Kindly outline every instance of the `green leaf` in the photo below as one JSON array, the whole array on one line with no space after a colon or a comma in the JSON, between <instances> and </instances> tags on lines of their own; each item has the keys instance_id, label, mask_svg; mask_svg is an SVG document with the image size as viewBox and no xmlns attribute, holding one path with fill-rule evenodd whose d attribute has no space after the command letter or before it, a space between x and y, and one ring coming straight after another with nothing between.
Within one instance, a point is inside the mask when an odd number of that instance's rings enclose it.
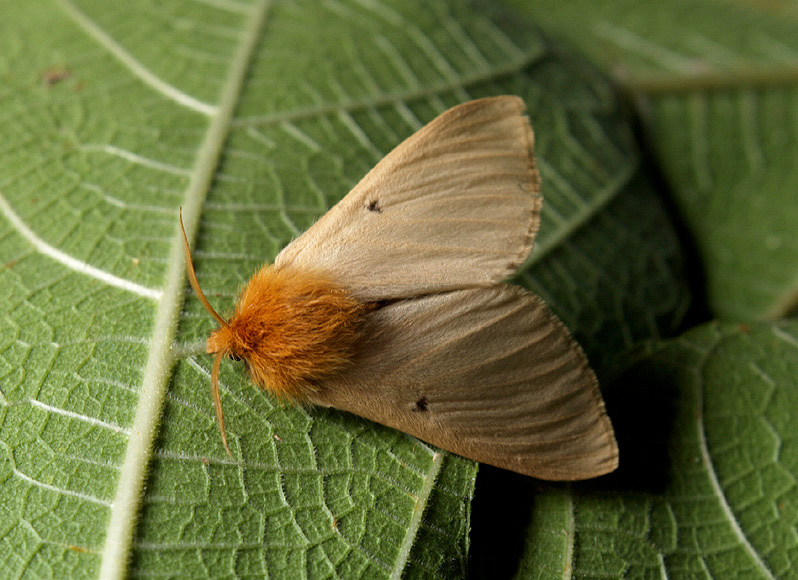
<instances>
[{"instance_id":1,"label":"green leaf","mask_svg":"<svg viewBox=\"0 0 798 580\"><path fill-rule=\"evenodd\" d=\"M380 157L446 107L480 96L512 92L526 98L535 128L546 203L538 247L521 279L545 296L600 360L640 338L672 333L686 304L679 244L642 170L639 156L609 85L584 63L559 55L533 30L457 0L436 3L358 0L317 2L219 0L214 2L59 0L20 3L0 0L4 18L0 40L2 150L0 166L0 549L3 578L228 577L454 578L465 575L476 466L397 432L336 411L284 408L251 385L242 366L225 363L221 373L223 405L235 459L229 460L221 445L209 394L209 362L200 345L214 324L186 289L176 210L182 205L202 286L220 311L231 308L240 283L342 196ZM629 228L624 220L641 212L639 223Z\"/></svg>"},{"instance_id":2,"label":"green leaf","mask_svg":"<svg viewBox=\"0 0 798 580\"><path fill-rule=\"evenodd\" d=\"M610 391L610 406L620 438L621 470L604 480L605 489L555 486L539 491L517 578L551 578L570 574L579 578L726 578L765 579L798 577L794 564L798 539L795 532L798 521L798 442L794 422L798 400L798 322L741 326L709 324L676 339L650 346L627 370ZM574 560L562 557L572 551Z\"/></svg>"},{"instance_id":3,"label":"green leaf","mask_svg":"<svg viewBox=\"0 0 798 580\"><path fill-rule=\"evenodd\" d=\"M568 41L599 63L631 96L638 109L647 137L696 245L705 274L708 303L713 315L729 319L776 318L798 307L798 245L794 227L798 220L798 142L793 119L797 115L798 12L793 4L728 3L711 0L680 0L669 2L619 0L615 1L509 1L555 36Z\"/></svg>"}]
</instances>

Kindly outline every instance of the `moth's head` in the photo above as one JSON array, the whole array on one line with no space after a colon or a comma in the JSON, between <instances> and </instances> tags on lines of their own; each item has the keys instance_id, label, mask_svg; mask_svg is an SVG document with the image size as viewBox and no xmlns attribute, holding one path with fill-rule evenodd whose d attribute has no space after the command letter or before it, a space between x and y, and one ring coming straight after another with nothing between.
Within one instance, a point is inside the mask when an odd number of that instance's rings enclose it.
<instances>
[{"instance_id":1,"label":"moth's head","mask_svg":"<svg viewBox=\"0 0 798 580\"><path fill-rule=\"evenodd\" d=\"M241 344L241 341L233 327L228 323L213 331L210 335L206 343L206 352L209 354L216 354L220 353L224 356L228 356L234 360L239 360L245 358L245 346Z\"/></svg>"},{"instance_id":2,"label":"moth's head","mask_svg":"<svg viewBox=\"0 0 798 580\"><path fill-rule=\"evenodd\" d=\"M265 353L260 351L270 350L269 332L273 327L275 321L264 316L264 309L256 307L250 296L251 292L248 284L239 297L233 314L228 320L218 319L220 326L209 335L206 344L206 350L208 354L218 355L236 360L244 360L249 364L261 361ZM214 316L215 312L209 304L205 307Z\"/></svg>"},{"instance_id":3,"label":"moth's head","mask_svg":"<svg viewBox=\"0 0 798 580\"><path fill-rule=\"evenodd\" d=\"M252 340L251 334L239 323L240 321L235 316L215 330L211 332L206 342L206 353L213 355L217 355L229 358L235 361L243 360L248 362L253 353L255 346L251 344Z\"/></svg>"}]
</instances>

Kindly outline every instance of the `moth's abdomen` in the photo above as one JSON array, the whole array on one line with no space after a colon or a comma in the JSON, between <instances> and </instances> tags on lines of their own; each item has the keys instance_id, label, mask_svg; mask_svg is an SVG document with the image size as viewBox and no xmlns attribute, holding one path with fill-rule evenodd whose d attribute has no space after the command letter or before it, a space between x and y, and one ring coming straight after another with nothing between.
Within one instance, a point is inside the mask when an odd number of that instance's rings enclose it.
<instances>
[{"instance_id":1,"label":"moth's abdomen","mask_svg":"<svg viewBox=\"0 0 798 580\"><path fill-rule=\"evenodd\" d=\"M313 391L315 382L340 370L349 363L357 336L361 317L367 307L352 297L346 289L323 274L289 267L280 269L268 264L252 277L240 295L234 315L229 321L229 326L220 328L208 337L207 352L220 352L246 360L254 382L279 396L300 401Z\"/></svg>"}]
</instances>

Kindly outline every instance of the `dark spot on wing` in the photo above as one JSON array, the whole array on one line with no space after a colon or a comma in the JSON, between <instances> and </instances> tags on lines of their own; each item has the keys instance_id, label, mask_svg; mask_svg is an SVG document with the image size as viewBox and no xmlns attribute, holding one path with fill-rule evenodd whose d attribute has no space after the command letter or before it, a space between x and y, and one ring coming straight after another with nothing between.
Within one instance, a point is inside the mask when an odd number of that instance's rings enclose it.
<instances>
[{"instance_id":1,"label":"dark spot on wing","mask_svg":"<svg viewBox=\"0 0 798 580\"><path fill-rule=\"evenodd\" d=\"M428 410L428 400L424 397L422 397L417 400L413 406L412 410L416 412L424 412Z\"/></svg>"}]
</instances>

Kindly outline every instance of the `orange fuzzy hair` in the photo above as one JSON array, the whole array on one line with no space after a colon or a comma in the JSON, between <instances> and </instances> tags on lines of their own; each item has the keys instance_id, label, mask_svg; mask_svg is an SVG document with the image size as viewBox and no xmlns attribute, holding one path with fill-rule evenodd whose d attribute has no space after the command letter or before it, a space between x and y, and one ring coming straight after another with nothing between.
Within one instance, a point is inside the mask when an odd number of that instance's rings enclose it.
<instances>
[{"instance_id":1,"label":"orange fuzzy hair","mask_svg":"<svg viewBox=\"0 0 798 580\"><path fill-rule=\"evenodd\" d=\"M252 277L240 295L232 318L211 334L207 341L207 352L226 355L245 360L254 382L279 397L302 402L313 389L315 381L340 369L349 362L360 319L366 308L339 285L319 273L301 271L291 268L276 268L272 265L266 265Z\"/></svg>"}]
</instances>

